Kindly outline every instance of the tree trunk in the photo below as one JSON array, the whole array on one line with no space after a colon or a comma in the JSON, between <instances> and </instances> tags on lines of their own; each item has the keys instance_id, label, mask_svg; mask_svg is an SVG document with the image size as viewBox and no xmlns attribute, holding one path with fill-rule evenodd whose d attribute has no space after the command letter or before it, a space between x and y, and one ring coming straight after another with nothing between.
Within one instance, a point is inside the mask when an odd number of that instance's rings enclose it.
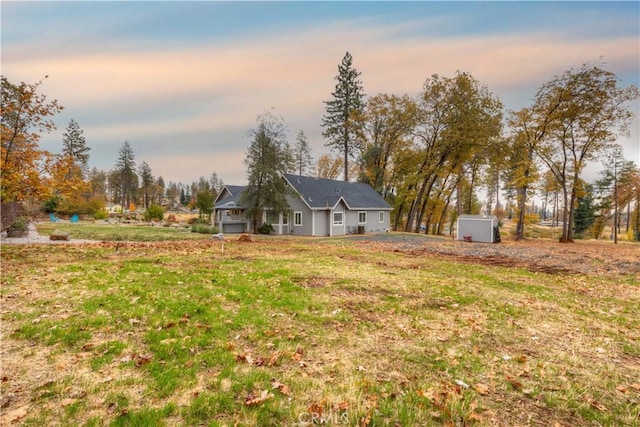
<instances>
[{"instance_id":1,"label":"tree trunk","mask_svg":"<svg viewBox=\"0 0 640 427\"><path fill-rule=\"evenodd\" d=\"M429 181L427 189L423 195L424 200L420 209L416 223L415 232L418 233L421 231L419 229L423 219L427 204L428 204L429 198L434 185L438 175L434 175L432 179ZM428 226L427 229L428 231Z\"/></svg>"},{"instance_id":2,"label":"tree trunk","mask_svg":"<svg viewBox=\"0 0 640 427\"><path fill-rule=\"evenodd\" d=\"M424 179L422 185L417 193L415 198L412 202L408 213L407 222L405 226L405 232L413 232L412 228L415 229L414 225L415 217L417 213L417 207L421 202L424 192L429 176L427 175Z\"/></svg>"},{"instance_id":3,"label":"tree trunk","mask_svg":"<svg viewBox=\"0 0 640 427\"><path fill-rule=\"evenodd\" d=\"M467 202L467 213L470 214L472 213L473 191L475 183L476 173L475 168L472 168L471 173L471 179L470 183L469 194Z\"/></svg>"},{"instance_id":4,"label":"tree trunk","mask_svg":"<svg viewBox=\"0 0 640 427\"><path fill-rule=\"evenodd\" d=\"M560 241L564 243L573 243L573 235L572 231L573 225L574 205L575 201L575 187L573 187L569 199L569 207L565 201L563 224L563 236ZM564 194L566 195L566 190ZM565 200L566 202L566 196Z\"/></svg>"},{"instance_id":5,"label":"tree trunk","mask_svg":"<svg viewBox=\"0 0 640 427\"><path fill-rule=\"evenodd\" d=\"M398 208L398 210L394 219L394 231L398 231L401 227L400 226L402 222L403 210L403 204L399 204L401 205Z\"/></svg>"},{"instance_id":6,"label":"tree trunk","mask_svg":"<svg viewBox=\"0 0 640 427\"><path fill-rule=\"evenodd\" d=\"M516 230L515 241L522 241L524 238L524 225L525 215L526 199L526 195L528 187L525 186L519 190L518 199L518 218Z\"/></svg>"},{"instance_id":7,"label":"tree trunk","mask_svg":"<svg viewBox=\"0 0 640 427\"><path fill-rule=\"evenodd\" d=\"M496 203L495 214L498 219L500 219L499 213L500 205L499 201L500 187L500 179L498 174L496 181Z\"/></svg>"}]
</instances>

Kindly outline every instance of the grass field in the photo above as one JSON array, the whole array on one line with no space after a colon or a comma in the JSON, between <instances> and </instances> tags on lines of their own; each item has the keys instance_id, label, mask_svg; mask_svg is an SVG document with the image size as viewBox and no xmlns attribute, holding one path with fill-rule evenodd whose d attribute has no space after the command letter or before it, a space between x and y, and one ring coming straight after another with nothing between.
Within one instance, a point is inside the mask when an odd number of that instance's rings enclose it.
<instances>
[{"instance_id":1,"label":"grass field","mask_svg":"<svg viewBox=\"0 0 640 427\"><path fill-rule=\"evenodd\" d=\"M38 233L44 235L49 235L55 230L59 230L69 232L72 239L85 239L101 241L164 241L187 240L207 240L210 236L197 233L192 233L190 226L186 226L177 228L169 227L143 225L124 225L102 224L80 223L76 224L68 223L54 223L44 222L37 225Z\"/></svg>"},{"instance_id":2,"label":"grass field","mask_svg":"<svg viewBox=\"0 0 640 427\"><path fill-rule=\"evenodd\" d=\"M115 244L2 246L2 422L26 425L307 425L313 422L326 425L498 425L511 426L640 425L640 285L629 276L552 275L511 268L458 263L386 250L380 245L336 239L295 239L261 238L245 244L230 238L224 245L193 234L200 240L127 243L115 252ZM122 235L118 240L141 240ZM74 238L91 238L81 233Z\"/></svg>"}]
</instances>

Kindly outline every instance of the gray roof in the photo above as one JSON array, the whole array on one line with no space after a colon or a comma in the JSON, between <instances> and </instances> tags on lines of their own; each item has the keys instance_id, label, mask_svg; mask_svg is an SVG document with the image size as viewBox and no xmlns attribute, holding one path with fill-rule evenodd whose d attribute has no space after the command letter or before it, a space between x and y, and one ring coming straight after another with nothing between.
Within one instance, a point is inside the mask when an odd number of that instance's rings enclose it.
<instances>
[{"instance_id":1,"label":"gray roof","mask_svg":"<svg viewBox=\"0 0 640 427\"><path fill-rule=\"evenodd\" d=\"M283 176L288 182L300 195L306 204L312 209L323 209L336 207L341 198L350 209L374 210L391 210L392 208L383 197L374 191L372 187L365 183L349 182L318 178L287 174Z\"/></svg>"},{"instance_id":2,"label":"gray roof","mask_svg":"<svg viewBox=\"0 0 640 427\"><path fill-rule=\"evenodd\" d=\"M245 207L238 204L239 197L246 187L247 186L229 185L225 185L223 189L214 204L214 209L244 209Z\"/></svg>"}]
</instances>

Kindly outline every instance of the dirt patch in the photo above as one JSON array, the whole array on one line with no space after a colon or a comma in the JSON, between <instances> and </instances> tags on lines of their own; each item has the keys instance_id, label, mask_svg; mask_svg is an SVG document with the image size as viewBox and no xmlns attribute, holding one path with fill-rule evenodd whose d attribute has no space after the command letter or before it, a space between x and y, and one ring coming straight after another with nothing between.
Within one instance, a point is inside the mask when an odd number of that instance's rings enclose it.
<instances>
[{"instance_id":1,"label":"dirt patch","mask_svg":"<svg viewBox=\"0 0 640 427\"><path fill-rule=\"evenodd\" d=\"M358 237L355 241L365 245L374 245L377 250L400 252L419 257L428 256L453 260L457 262L487 265L525 268L531 271L555 274L607 274L640 275L640 244L625 242L616 244L602 241L578 241L574 243L566 244L547 239L539 239L516 242L510 241L497 244L472 243L425 237L409 236L402 234L386 234L388 235Z\"/></svg>"}]
</instances>

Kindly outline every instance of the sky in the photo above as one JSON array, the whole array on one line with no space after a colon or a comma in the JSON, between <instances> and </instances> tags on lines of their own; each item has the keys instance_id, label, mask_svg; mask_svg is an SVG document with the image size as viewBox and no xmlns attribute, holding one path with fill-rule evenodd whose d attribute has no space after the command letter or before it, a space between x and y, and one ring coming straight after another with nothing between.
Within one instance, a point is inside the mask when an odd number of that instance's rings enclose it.
<instances>
[{"instance_id":1,"label":"sky","mask_svg":"<svg viewBox=\"0 0 640 427\"><path fill-rule=\"evenodd\" d=\"M353 56L353 67L359 71L365 94L371 97L380 93L418 96L426 79L434 74L452 78L458 71L469 73L505 104L505 111L529 107L538 88L552 78L584 63L600 64L617 75L623 85L640 85L640 2L289 2L142 1L136 2L32 2L1 1L1 72L11 83L34 83L48 76L39 90L65 107L54 119L58 130L42 136L40 147L55 153L61 152L63 134L71 118L78 123L91 150L89 166L110 171L125 140L131 144L137 163L147 162L156 178L188 184L215 172L226 184L246 184L245 156L258 115L268 111L285 119L292 144L301 129L308 137L314 158L329 152L322 137L321 120L335 87L338 66L347 51ZM626 158L640 164L640 104L630 105L636 116L629 137L619 138ZM588 173L595 176L600 165L594 164Z\"/></svg>"}]
</instances>

